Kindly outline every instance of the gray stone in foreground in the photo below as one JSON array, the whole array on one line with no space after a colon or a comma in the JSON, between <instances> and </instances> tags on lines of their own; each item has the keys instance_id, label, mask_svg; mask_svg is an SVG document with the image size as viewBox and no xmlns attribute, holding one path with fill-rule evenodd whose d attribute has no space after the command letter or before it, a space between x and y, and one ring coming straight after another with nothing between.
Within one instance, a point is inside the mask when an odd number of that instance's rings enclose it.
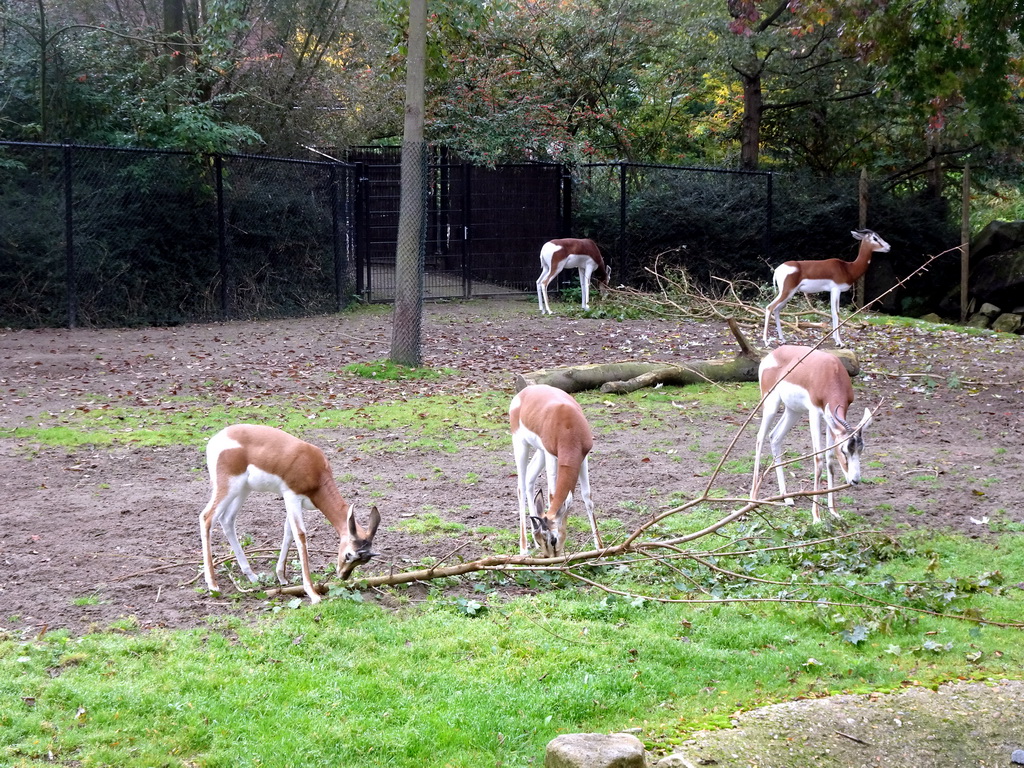
<instances>
[{"instance_id":1,"label":"gray stone in foreground","mask_svg":"<svg viewBox=\"0 0 1024 768\"><path fill-rule=\"evenodd\" d=\"M1024 765L1024 749L1017 749L1012 752L1011 758L1011 763L1015 765Z\"/></svg>"},{"instance_id":2,"label":"gray stone in foreground","mask_svg":"<svg viewBox=\"0 0 1024 768\"><path fill-rule=\"evenodd\" d=\"M645 750L641 741L634 736L627 734L576 733L558 736L548 744L545 759L545 768L646 768Z\"/></svg>"},{"instance_id":3,"label":"gray stone in foreground","mask_svg":"<svg viewBox=\"0 0 1024 768\"><path fill-rule=\"evenodd\" d=\"M696 766L713 765L718 768L864 768L868 766L911 766L925 768L972 766L1007 766L1011 752L1024 752L1018 748L1024 728L1024 681L1004 680L981 683L960 682L941 685L936 691L918 687L892 694L844 695L772 705L736 716L736 728L695 733L675 754Z\"/></svg>"}]
</instances>

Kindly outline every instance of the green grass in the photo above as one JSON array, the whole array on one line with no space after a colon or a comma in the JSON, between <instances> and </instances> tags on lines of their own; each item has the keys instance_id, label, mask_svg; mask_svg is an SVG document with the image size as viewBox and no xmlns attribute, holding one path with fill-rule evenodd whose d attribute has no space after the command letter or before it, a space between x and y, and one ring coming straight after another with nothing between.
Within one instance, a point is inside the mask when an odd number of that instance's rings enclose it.
<instances>
[{"instance_id":1,"label":"green grass","mask_svg":"<svg viewBox=\"0 0 1024 768\"><path fill-rule=\"evenodd\" d=\"M300 407L287 401L259 406L226 406L212 402L187 404L169 408L125 407L107 407L43 415L34 425L0 430L0 435L47 446L74 449L86 446L112 447L116 444L151 447L186 444L201 445L225 424L249 422L270 424L315 442L317 429L342 429L351 431L350 439L366 451L395 451L416 448L454 452L465 446L495 447L507 441L507 394L490 392L480 394L466 393L459 396L436 395L396 400L350 409L341 409L311 404Z\"/></svg>"},{"instance_id":2,"label":"green grass","mask_svg":"<svg viewBox=\"0 0 1024 768\"><path fill-rule=\"evenodd\" d=\"M23 768L45 764L140 766L521 766L540 765L546 743L561 732L636 729L651 749L668 750L697 728L727 726L732 712L782 700L833 692L895 689L911 681L927 685L950 679L1020 678L1024 673L1024 633L931 614L951 612L1012 621L1024 614L1018 582L1024 560L1011 516L1002 510L990 525L1009 532L996 543L913 533L894 541L881 537L767 552L768 545L815 539L823 531L748 520L706 544L719 549L703 558L588 568L586 576L629 594L611 595L552 572L477 574L421 592L399 587L383 590L401 609L388 611L355 593L311 607L304 599L267 604L268 617L251 625L228 616L200 630L141 632L131 616L119 620L105 632L76 637L60 630L26 642L0 630L0 764ZM103 407L46 417L16 436L48 445L199 444L227 422L269 419L315 442L318 428L348 430L343 439L369 452L414 446L455 451L465 444L507 448L506 393L486 393L459 398L432 395L346 411L282 403L247 409L209 403L172 410ZM677 423L681 405L707 417L742 416L757 401L756 384L652 389L613 400L592 392L579 397L598 430L634 429L638 424ZM418 515L389 524L420 536L466 535L465 526L445 519L446 510L424 507ZM722 511L711 502L660 523L651 536L679 536L719 519ZM477 528L502 552L515 549L516 531ZM569 517L573 540L589 544L589 527L583 514ZM602 519L601 530L609 544L629 533L620 522ZM649 489L642 499L621 506L647 513L658 489ZM653 598L749 601L660 605ZM731 578L730 571L782 583L770 584ZM726 465L726 472L749 472L745 458ZM476 480L469 470L451 479L458 485ZM90 595L74 599L82 607L99 598ZM689 494L676 493L668 502L688 502Z\"/></svg>"},{"instance_id":3,"label":"green grass","mask_svg":"<svg viewBox=\"0 0 1024 768\"><path fill-rule=\"evenodd\" d=\"M203 401L169 401L158 407L134 406L112 406L97 399L98 405L42 415L30 425L0 430L0 435L37 445L75 450L86 447L201 445L226 424L251 422L270 424L317 443L317 430L347 430L346 443L366 452L390 452L414 449L455 453L467 447L501 448L508 442L507 421L508 393L499 392L465 393L458 395L417 396L349 409L339 409L327 404L268 401L259 405L227 406L214 399ZM739 416L757 402L756 384L722 386L706 385L645 390L611 400L599 393L580 393L579 399L597 433L676 423L681 408L699 407L702 414L716 417L728 412Z\"/></svg>"},{"instance_id":4,"label":"green grass","mask_svg":"<svg viewBox=\"0 0 1024 768\"><path fill-rule=\"evenodd\" d=\"M439 536L443 534L458 533L465 531L467 526L461 523L444 519L436 512L427 511L410 518L401 519L395 524L394 528L401 531L430 538Z\"/></svg>"},{"instance_id":5,"label":"green grass","mask_svg":"<svg viewBox=\"0 0 1024 768\"><path fill-rule=\"evenodd\" d=\"M400 365L386 359L365 363L355 363L345 366L344 370L361 377L382 380L431 380L453 375L457 373L456 369L447 368L435 369L423 367L415 368Z\"/></svg>"},{"instance_id":6,"label":"green grass","mask_svg":"<svg viewBox=\"0 0 1024 768\"><path fill-rule=\"evenodd\" d=\"M138 632L128 620L115 631L76 638L59 631L29 642L0 639L0 763L24 767L53 761L91 766L466 766L539 764L546 742L561 732L636 729L651 748L668 749L696 728L726 725L732 712L786 699L844 691L891 690L911 680L927 685L954 678L1020 677L1024 653L1021 633L920 614L898 621L855 608L772 603L669 605L585 590L556 574L478 576L474 599L437 596L423 605L390 612L371 604L340 600L278 612L251 626L225 618L203 630ZM1009 536L995 548L955 538L922 539L890 560L866 567L866 582L888 570L898 579L951 578L947 589L962 594L954 606L1019 616L1021 597L1014 591L984 590L979 561L1010 574L1024 569L1024 555ZM591 571L590 577L674 591L647 574L625 574L608 567ZM500 595L513 583L542 590L535 596L506 601ZM766 561L763 576L782 566Z\"/></svg>"}]
</instances>

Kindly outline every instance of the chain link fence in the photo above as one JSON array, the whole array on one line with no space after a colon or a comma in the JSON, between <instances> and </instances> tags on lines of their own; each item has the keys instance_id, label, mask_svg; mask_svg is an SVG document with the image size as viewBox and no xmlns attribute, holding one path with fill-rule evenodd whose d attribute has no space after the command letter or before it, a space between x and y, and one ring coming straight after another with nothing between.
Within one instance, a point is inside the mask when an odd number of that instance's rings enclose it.
<instances>
[{"instance_id":1,"label":"chain link fence","mask_svg":"<svg viewBox=\"0 0 1024 768\"><path fill-rule=\"evenodd\" d=\"M0 142L0 326L153 325L330 313L352 301L390 302L407 290L428 299L534 295L540 246L554 237L591 237L600 244L616 283L642 288L654 286L653 272L682 266L700 286L714 290L717 278L767 284L774 265L790 259L852 258L857 248L848 231L859 226L859 179L623 163L585 165L572 170L560 165L536 163L483 167L462 162L442 149L425 147L425 248L418 258L414 285L398 285L398 217L402 207L401 146L347 149L344 161L299 160L243 155L204 156L180 152ZM894 248L869 271L867 297L872 298L917 267L924 252L938 253L959 241L944 203L894 191L876 180L870 186L867 226L880 232ZM903 292L936 294L960 273L954 255L933 267ZM576 276L563 273L553 291L575 282ZM899 310L903 297L896 292L884 309Z\"/></svg>"},{"instance_id":2,"label":"chain link fence","mask_svg":"<svg viewBox=\"0 0 1024 768\"><path fill-rule=\"evenodd\" d=\"M244 156L199 156L185 153L6 143L0 147L0 324L22 326L172 324L230 318L249 319L335 311L346 303L353 289L351 213L354 206L354 168L343 164Z\"/></svg>"}]
</instances>

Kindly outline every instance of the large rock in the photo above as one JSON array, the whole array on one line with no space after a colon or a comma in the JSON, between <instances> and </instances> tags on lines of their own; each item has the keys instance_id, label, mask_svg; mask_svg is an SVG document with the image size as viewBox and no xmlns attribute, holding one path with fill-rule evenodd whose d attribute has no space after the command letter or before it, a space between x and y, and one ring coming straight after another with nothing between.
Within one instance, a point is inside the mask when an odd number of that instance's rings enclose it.
<instances>
[{"instance_id":1,"label":"large rock","mask_svg":"<svg viewBox=\"0 0 1024 768\"><path fill-rule=\"evenodd\" d=\"M992 330L1005 333L1018 333L1024 324L1024 316L1016 313L1002 313L994 320L991 325Z\"/></svg>"},{"instance_id":2,"label":"large rock","mask_svg":"<svg viewBox=\"0 0 1024 768\"><path fill-rule=\"evenodd\" d=\"M644 746L638 738L629 734L576 733L559 736L548 743L545 759L545 768L646 768L646 762Z\"/></svg>"},{"instance_id":3,"label":"large rock","mask_svg":"<svg viewBox=\"0 0 1024 768\"><path fill-rule=\"evenodd\" d=\"M969 285L971 294L980 300L998 305L1009 311L1024 311L1024 247L1018 249L990 255L975 262L973 258Z\"/></svg>"},{"instance_id":4,"label":"large rock","mask_svg":"<svg viewBox=\"0 0 1024 768\"><path fill-rule=\"evenodd\" d=\"M989 223L971 242L971 257L981 260L990 255L1016 249L1024 246L1024 220L1008 221L996 220Z\"/></svg>"},{"instance_id":5,"label":"large rock","mask_svg":"<svg viewBox=\"0 0 1024 768\"><path fill-rule=\"evenodd\" d=\"M1012 221L991 221L974 240L971 245L971 256L970 293L981 301L993 303L1013 312L1024 310L1024 220Z\"/></svg>"}]
</instances>

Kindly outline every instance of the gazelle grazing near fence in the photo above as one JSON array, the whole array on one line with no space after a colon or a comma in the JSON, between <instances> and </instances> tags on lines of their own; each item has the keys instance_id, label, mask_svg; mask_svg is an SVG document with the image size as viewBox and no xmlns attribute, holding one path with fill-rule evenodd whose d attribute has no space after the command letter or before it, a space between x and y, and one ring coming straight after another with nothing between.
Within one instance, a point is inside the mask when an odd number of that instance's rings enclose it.
<instances>
[{"instance_id":1,"label":"gazelle grazing near fence","mask_svg":"<svg viewBox=\"0 0 1024 768\"><path fill-rule=\"evenodd\" d=\"M841 294L851 288L867 271L873 254L889 252L891 246L872 230L850 231L854 238L861 241L857 258L851 262L835 258L820 260L788 261L775 268L772 279L778 296L765 308L765 317L763 339L765 346L769 343L769 320L774 316L780 343L784 343L780 314L782 308L798 291L806 294L828 291L830 295L833 339L837 346L842 346L839 330L838 309Z\"/></svg>"},{"instance_id":2,"label":"gazelle grazing near fence","mask_svg":"<svg viewBox=\"0 0 1024 768\"><path fill-rule=\"evenodd\" d=\"M548 301L547 289L549 285L564 268L578 268L581 283L582 305L583 310L589 310L589 293L591 276L597 279L599 286L607 288L610 281L610 268L605 263L599 248L593 240L567 238L551 240L543 245L540 254L542 272L536 284L539 307L542 314L552 314Z\"/></svg>"},{"instance_id":3,"label":"gazelle grazing near fence","mask_svg":"<svg viewBox=\"0 0 1024 768\"><path fill-rule=\"evenodd\" d=\"M341 579L347 578L357 564L368 562L376 553L370 550L380 519L376 506L371 509L368 528L363 528L356 523L353 509L338 490L328 461L320 449L281 430L267 426L236 424L220 431L209 440L206 453L212 488L210 501L199 516L206 584L211 591L217 591L210 536L212 522L219 521L243 573L253 582L258 580L239 543L235 528L236 515L251 491L275 492L283 497L287 514L276 574L280 583L285 585L285 566L287 554L293 537L300 557L303 586L312 603L318 603L321 598L313 586L309 570L303 509L319 509L334 527L340 538L337 568Z\"/></svg>"},{"instance_id":4,"label":"gazelle grazing near fence","mask_svg":"<svg viewBox=\"0 0 1024 768\"><path fill-rule=\"evenodd\" d=\"M596 523L589 482L588 457L593 445L592 430L577 401L562 390L546 385L529 385L514 396L508 408L518 480L518 498L520 518L520 555L529 553L527 525L544 558L563 555L566 538L566 521L573 498L572 492L578 482L593 534L594 544L599 550L603 547ZM547 511L538 515L537 496L543 501L543 495L535 492L542 467L546 468L549 500ZM530 450L535 450L531 461Z\"/></svg>"},{"instance_id":5,"label":"gazelle grazing near fence","mask_svg":"<svg viewBox=\"0 0 1024 768\"><path fill-rule=\"evenodd\" d=\"M863 433L873 418L868 408L856 428L846 422L848 410L854 398L850 377L842 363L834 354L804 346L783 345L769 353L761 362L758 375L763 405L762 419L757 437L751 498L756 498L760 483L760 457L765 437L776 417L779 404L784 406L783 416L771 431L769 438L781 496L786 495L782 444L789 430L806 414L809 418L814 465L814 490L819 491L822 459L826 463L827 488L833 488L833 458L837 461L848 483L859 484L861 477L860 461L864 446ZM812 499L812 518L814 523L820 523L819 497L815 495ZM832 493L827 493L827 501L830 514L838 518ZM828 450L822 453L823 428L828 442ZM794 504L793 498L785 498L785 504Z\"/></svg>"}]
</instances>

